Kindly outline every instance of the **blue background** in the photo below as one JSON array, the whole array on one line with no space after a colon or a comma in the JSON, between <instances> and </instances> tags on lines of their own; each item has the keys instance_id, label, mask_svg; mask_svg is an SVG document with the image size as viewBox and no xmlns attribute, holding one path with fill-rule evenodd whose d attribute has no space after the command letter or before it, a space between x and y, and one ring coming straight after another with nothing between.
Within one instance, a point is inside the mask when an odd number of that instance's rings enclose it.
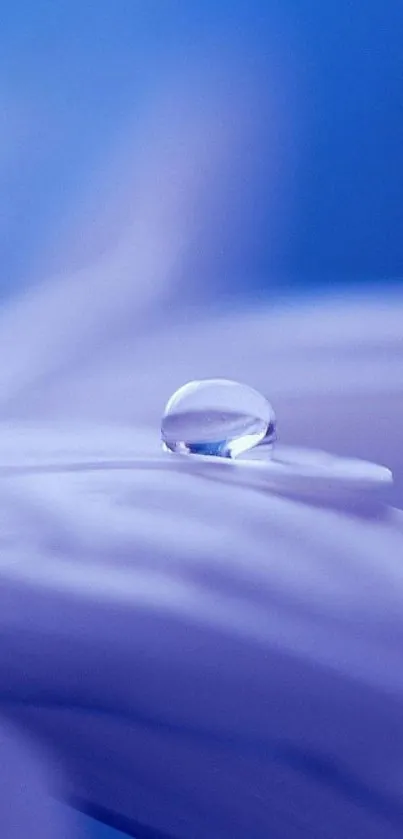
<instances>
[{"instance_id":1,"label":"blue background","mask_svg":"<svg viewBox=\"0 0 403 839\"><path fill-rule=\"evenodd\" d=\"M239 66L259 80L262 110L277 79L272 62L286 69L287 79L283 107L300 113L282 139L292 163L285 238L274 252L268 245L270 231L264 126L260 144L251 149L260 173L243 220L243 248L222 230L222 244L214 272L232 289L242 287L245 279L260 291L274 275L291 286L401 278L403 257L402 213L403 171L402 148L403 11L400 0L349 2L345 0L288 0L176 2L172 0L100 0L96 3L18 0L3 7L0 34L0 107L3 113L3 144L14 146L0 175L2 202L0 224L1 283L4 291L13 291L34 275L38 253L57 239L59 228L80 198L82 190L122 130L129 111L140 119L150 97L169 71L185 76L196 64L202 70L214 64L216 73L234 72L234 84L239 83ZM236 56L237 71L230 69L231 55ZM277 196L280 214L283 199Z\"/></svg>"}]
</instances>

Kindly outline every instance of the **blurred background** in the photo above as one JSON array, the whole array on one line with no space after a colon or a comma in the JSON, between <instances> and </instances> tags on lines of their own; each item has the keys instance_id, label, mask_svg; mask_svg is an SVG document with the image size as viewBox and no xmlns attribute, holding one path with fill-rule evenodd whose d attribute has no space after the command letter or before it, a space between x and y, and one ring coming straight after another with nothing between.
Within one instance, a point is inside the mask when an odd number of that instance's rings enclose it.
<instances>
[{"instance_id":1,"label":"blurred background","mask_svg":"<svg viewBox=\"0 0 403 839\"><path fill-rule=\"evenodd\" d=\"M0 37L0 66L1 290L4 297L47 276L82 268L116 243L136 191L139 164L163 124L168 143L171 124L187 120L182 102L193 103L192 130L202 133L209 119L212 148L219 129L222 145L216 167L222 188L215 204L201 191L188 262L203 280L204 289L233 294L366 283L399 282L403 271L402 202L403 172L402 143L403 15L400 0L324 3L319 0L225 0L188 3L183 0L100 0L96 3L21 0L3 7ZM187 156L185 139L177 155Z\"/></svg>"},{"instance_id":2,"label":"blurred background","mask_svg":"<svg viewBox=\"0 0 403 839\"><path fill-rule=\"evenodd\" d=\"M172 277L182 302L195 306L219 300L222 307L247 298L273 300L316 293L370 290L376 294L403 281L403 107L403 12L401 0L327 0L198 0L100 0L96 3L18 0L3 6L0 33L0 293L4 306L50 278L75 276L108 259L131 240L136 218L134 242L146 250L159 246L158 231L171 223L181 244L181 257L173 259ZM124 267L133 294L141 294L142 277L136 247ZM83 836L113 838L110 830L86 819L82 825Z\"/></svg>"}]
</instances>

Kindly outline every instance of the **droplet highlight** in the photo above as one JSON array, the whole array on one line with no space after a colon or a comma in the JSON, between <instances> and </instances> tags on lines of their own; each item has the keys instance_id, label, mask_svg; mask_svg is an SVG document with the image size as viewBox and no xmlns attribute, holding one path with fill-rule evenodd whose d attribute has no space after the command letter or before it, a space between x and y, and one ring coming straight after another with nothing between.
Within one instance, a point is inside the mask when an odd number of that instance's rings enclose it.
<instances>
[{"instance_id":1,"label":"droplet highlight","mask_svg":"<svg viewBox=\"0 0 403 839\"><path fill-rule=\"evenodd\" d=\"M276 437L276 423L274 411L267 399L251 387L234 381L223 379L208 379L189 382L177 390L169 400L165 408L161 425L161 438L164 449L175 453L214 456L226 458L234 458L263 442L267 454L270 450Z\"/></svg>"}]
</instances>

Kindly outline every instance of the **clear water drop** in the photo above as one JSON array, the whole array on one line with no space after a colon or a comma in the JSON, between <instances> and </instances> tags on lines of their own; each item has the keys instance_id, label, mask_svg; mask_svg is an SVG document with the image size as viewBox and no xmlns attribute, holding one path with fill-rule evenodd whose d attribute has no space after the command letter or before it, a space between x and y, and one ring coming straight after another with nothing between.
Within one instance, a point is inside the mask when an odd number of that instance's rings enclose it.
<instances>
[{"instance_id":1,"label":"clear water drop","mask_svg":"<svg viewBox=\"0 0 403 839\"><path fill-rule=\"evenodd\" d=\"M233 458L263 442L268 452L275 439L276 422L274 412L270 404L259 392L248 386L234 381L223 379L209 379L189 382L176 391L166 405L161 424L161 436L164 449L177 453L194 454Z\"/></svg>"}]
</instances>

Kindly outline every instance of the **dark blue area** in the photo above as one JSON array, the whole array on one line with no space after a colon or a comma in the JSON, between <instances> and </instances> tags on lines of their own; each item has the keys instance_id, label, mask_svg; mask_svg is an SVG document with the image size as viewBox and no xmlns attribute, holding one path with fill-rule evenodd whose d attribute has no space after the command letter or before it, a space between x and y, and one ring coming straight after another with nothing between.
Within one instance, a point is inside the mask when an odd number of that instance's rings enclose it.
<instances>
[{"instance_id":1,"label":"dark blue area","mask_svg":"<svg viewBox=\"0 0 403 839\"><path fill-rule=\"evenodd\" d=\"M0 186L7 206L6 223L0 230L1 283L5 292L24 282L39 240L46 242L47 226L61 222L67 207L77 201L83 179L88 179L121 128L125 115L133 108L139 119L153 90L173 68L184 77L201 56L208 67L210 56L222 56L222 70L231 74L228 58L233 52L262 84L262 110L276 85L278 64L286 68L287 87L279 92L285 111L299 109L300 115L281 140L294 161L290 172L291 208L287 213L285 238L274 252L270 244L271 226L267 173L271 126L267 125L267 138L251 150L259 176L249 191L245 183L245 210L239 220L242 243L228 234L222 220L221 245L209 270L224 287L262 290L274 277L289 286L400 278L403 274L402 200L403 184L403 123L401 103L403 70L403 7L400 0L368 0L364 3L307 0L212 2L193 4L172 0L141 3L106 0L93 4L20 1L3 8L0 35L0 73L7 96L27 108L40 97L44 112L29 142L34 152L30 165L10 167ZM58 117L58 132L43 150L41 144L48 113ZM281 194L274 196L280 216L283 211Z\"/></svg>"}]
</instances>

